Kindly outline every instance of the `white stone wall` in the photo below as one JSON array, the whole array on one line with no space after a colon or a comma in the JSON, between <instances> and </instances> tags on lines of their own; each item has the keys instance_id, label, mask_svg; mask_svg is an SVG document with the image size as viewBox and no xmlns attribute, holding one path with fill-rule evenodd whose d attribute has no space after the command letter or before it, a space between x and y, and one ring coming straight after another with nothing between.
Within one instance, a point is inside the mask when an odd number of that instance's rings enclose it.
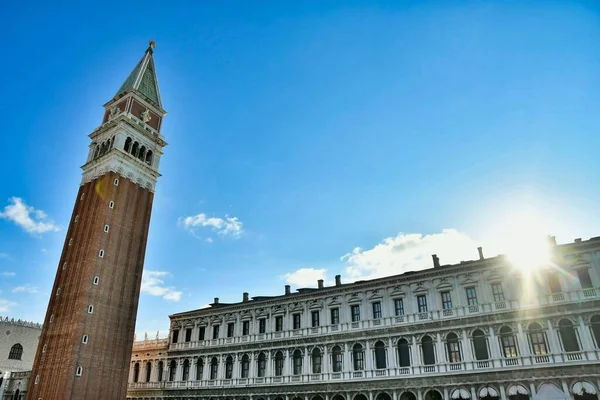
<instances>
[{"instance_id":1,"label":"white stone wall","mask_svg":"<svg viewBox=\"0 0 600 400\"><path fill-rule=\"evenodd\" d=\"M41 325L7 321L3 320L0 323L0 375L8 371L28 371L32 369L35 356L41 331ZM23 351L21 360L8 359L10 348L19 342L23 347Z\"/></svg>"}]
</instances>

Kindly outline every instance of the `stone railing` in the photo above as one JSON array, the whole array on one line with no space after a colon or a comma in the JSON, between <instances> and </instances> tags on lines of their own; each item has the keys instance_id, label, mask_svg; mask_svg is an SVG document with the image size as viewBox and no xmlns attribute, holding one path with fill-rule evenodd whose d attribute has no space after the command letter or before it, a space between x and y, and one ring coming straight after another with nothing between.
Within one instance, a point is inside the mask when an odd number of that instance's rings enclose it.
<instances>
[{"instance_id":1,"label":"stone railing","mask_svg":"<svg viewBox=\"0 0 600 400\"><path fill-rule=\"evenodd\" d=\"M600 298L600 288L590 288L573 291L539 296L526 301L509 300L466 306L461 306L449 309L385 317L378 319L364 320L356 322L344 322L339 324L282 331L214 339L169 344L169 350L178 350L197 349L209 347L254 342L270 342L283 339L307 337L335 333L342 333L360 330L418 323L430 321L451 319L514 310L523 310L535 308L545 305L587 301Z\"/></svg>"},{"instance_id":2,"label":"stone railing","mask_svg":"<svg viewBox=\"0 0 600 400\"><path fill-rule=\"evenodd\" d=\"M456 363L442 363L430 365L420 365L356 371L330 372L294 375L240 378L205 380L171 381L165 382L141 382L128 384L130 389L167 388L191 388L214 387L247 386L258 386L263 385L309 383L332 381L346 381L370 379L408 378L423 375L445 375L454 373L495 371L507 369L512 370L520 368L530 368L538 365L551 364L555 366L574 364L586 364L590 361L600 360L600 349L572 352L534 356L529 355L512 358L506 358L460 362Z\"/></svg>"}]
</instances>

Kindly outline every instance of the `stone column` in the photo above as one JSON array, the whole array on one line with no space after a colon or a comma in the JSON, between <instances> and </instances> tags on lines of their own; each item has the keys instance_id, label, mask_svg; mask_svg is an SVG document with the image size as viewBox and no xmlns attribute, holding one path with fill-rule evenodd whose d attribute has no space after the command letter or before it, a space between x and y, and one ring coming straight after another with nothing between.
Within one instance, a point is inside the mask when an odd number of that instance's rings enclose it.
<instances>
[{"instance_id":1,"label":"stone column","mask_svg":"<svg viewBox=\"0 0 600 400\"><path fill-rule=\"evenodd\" d=\"M477 399L478 397L474 386L471 386L471 398L473 399Z\"/></svg>"},{"instance_id":2,"label":"stone column","mask_svg":"<svg viewBox=\"0 0 600 400\"><path fill-rule=\"evenodd\" d=\"M189 379L191 381L197 380L197 375L196 377L197 371L197 364L199 359L196 359L195 361L190 364L190 368Z\"/></svg>"},{"instance_id":3,"label":"stone column","mask_svg":"<svg viewBox=\"0 0 600 400\"><path fill-rule=\"evenodd\" d=\"M388 368L396 369L398 363L397 362L396 355L397 353L394 348L393 345L391 337L388 337L388 347L386 352L387 364Z\"/></svg>"},{"instance_id":4,"label":"stone column","mask_svg":"<svg viewBox=\"0 0 600 400\"><path fill-rule=\"evenodd\" d=\"M562 387L563 391L567 397L567 398L571 399L573 398L569 390L568 384L563 380L561 380Z\"/></svg>"},{"instance_id":5,"label":"stone column","mask_svg":"<svg viewBox=\"0 0 600 400\"><path fill-rule=\"evenodd\" d=\"M536 392L535 386L533 382L530 382L530 397L536 396L534 395L538 392Z\"/></svg>"},{"instance_id":6,"label":"stone column","mask_svg":"<svg viewBox=\"0 0 600 400\"><path fill-rule=\"evenodd\" d=\"M415 336L412 336L412 345L410 348L412 361L411 359L411 365L414 366L419 366L421 365L421 361L419 353L419 346L417 345L416 338Z\"/></svg>"},{"instance_id":7,"label":"stone column","mask_svg":"<svg viewBox=\"0 0 600 400\"><path fill-rule=\"evenodd\" d=\"M464 361L469 362L474 360L472 348L471 344L471 340L467 337L467 333L465 329L463 329L462 332L462 339L463 353Z\"/></svg>"},{"instance_id":8,"label":"stone column","mask_svg":"<svg viewBox=\"0 0 600 400\"><path fill-rule=\"evenodd\" d=\"M443 392L444 400L450 400L448 388L446 387L444 387Z\"/></svg>"},{"instance_id":9,"label":"stone column","mask_svg":"<svg viewBox=\"0 0 600 400\"><path fill-rule=\"evenodd\" d=\"M521 356L530 356L528 341L526 336L524 333L521 323L517 323L517 336L519 351Z\"/></svg>"},{"instance_id":10,"label":"stone column","mask_svg":"<svg viewBox=\"0 0 600 400\"><path fill-rule=\"evenodd\" d=\"M183 370L183 364L184 360L183 359L179 359L176 364L176 368L177 368L175 376L175 380L177 381L181 381L182 380Z\"/></svg>"},{"instance_id":11,"label":"stone column","mask_svg":"<svg viewBox=\"0 0 600 400\"><path fill-rule=\"evenodd\" d=\"M352 361L349 350L349 347L347 343L344 343L344 347L343 366L343 371L350 372L352 369Z\"/></svg>"},{"instance_id":12,"label":"stone column","mask_svg":"<svg viewBox=\"0 0 600 400\"><path fill-rule=\"evenodd\" d=\"M505 388L503 384L501 384L499 385L500 393L500 400L507 400Z\"/></svg>"},{"instance_id":13,"label":"stone column","mask_svg":"<svg viewBox=\"0 0 600 400\"><path fill-rule=\"evenodd\" d=\"M322 373L327 373L331 372L329 368L329 357L327 345L325 345L323 350L322 359L322 364L321 369Z\"/></svg>"},{"instance_id":14,"label":"stone column","mask_svg":"<svg viewBox=\"0 0 600 400\"><path fill-rule=\"evenodd\" d=\"M593 341L592 341L590 329L586 326L582 316L578 316L579 328L580 337L582 342L582 350L593 350Z\"/></svg>"},{"instance_id":15,"label":"stone column","mask_svg":"<svg viewBox=\"0 0 600 400\"><path fill-rule=\"evenodd\" d=\"M551 347L550 352L555 354L562 353L562 348L560 344L556 330L554 329L550 320L547 320L548 332L548 338Z\"/></svg>"},{"instance_id":16,"label":"stone column","mask_svg":"<svg viewBox=\"0 0 600 400\"><path fill-rule=\"evenodd\" d=\"M494 359L499 358L501 358L501 354L500 350L499 343L497 336L495 334L494 330L491 326L489 329L489 339L488 343L490 350L490 358Z\"/></svg>"},{"instance_id":17,"label":"stone column","mask_svg":"<svg viewBox=\"0 0 600 400\"><path fill-rule=\"evenodd\" d=\"M303 367L302 369L304 374L308 374L312 373L311 367L310 356L308 349L308 347L304 347L304 349L305 355L304 353Z\"/></svg>"},{"instance_id":18,"label":"stone column","mask_svg":"<svg viewBox=\"0 0 600 400\"><path fill-rule=\"evenodd\" d=\"M362 350L365 351L364 359L365 357L365 366L364 364L365 371L371 371L374 369L373 360L374 356L374 352L371 350L369 340L367 340L366 343L366 349Z\"/></svg>"},{"instance_id":19,"label":"stone column","mask_svg":"<svg viewBox=\"0 0 600 400\"><path fill-rule=\"evenodd\" d=\"M441 334L437 332L436 337L436 341L437 353L438 357L437 360L437 364L441 364L446 362L445 351L443 343L441 338Z\"/></svg>"},{"instance_id":20,"label":"stone column","mask_svg":"<svg viewBox=\"0 0 600 400\"><path fill-rule=\"evenodd\" d=\"M257 376L256 371L255 373L256 365L255 366L256 362L254 355L254 352L251 352L249 357L249 361L248 378L253 378Z\"/></svg>"}]
</instances>

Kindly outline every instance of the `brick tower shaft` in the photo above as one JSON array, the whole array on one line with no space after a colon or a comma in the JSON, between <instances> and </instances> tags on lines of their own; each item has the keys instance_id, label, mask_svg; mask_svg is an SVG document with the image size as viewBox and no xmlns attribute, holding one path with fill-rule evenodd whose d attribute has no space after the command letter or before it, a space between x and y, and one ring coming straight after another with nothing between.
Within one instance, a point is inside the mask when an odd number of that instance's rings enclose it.
<instances>
[{"instance_id":1,"label":"brick tower shaft","mask_svg":"<svg viewBox=\"0 0 600 400\"><path fill-rule=\"evenodd\" d=\"M91 142L87 160L83 167L83 179L77 196L58 267L33 367L32 377L26 397L34 400L83 399L125 399L129 368L148 232L155 186L159 175L158 168L162 150L166 143L160 132L162 120L166 113L162 107L153 60L153 41L150 46L112 100L106 104L102 125L89 135Z\"/></svg>"}]
</instances>

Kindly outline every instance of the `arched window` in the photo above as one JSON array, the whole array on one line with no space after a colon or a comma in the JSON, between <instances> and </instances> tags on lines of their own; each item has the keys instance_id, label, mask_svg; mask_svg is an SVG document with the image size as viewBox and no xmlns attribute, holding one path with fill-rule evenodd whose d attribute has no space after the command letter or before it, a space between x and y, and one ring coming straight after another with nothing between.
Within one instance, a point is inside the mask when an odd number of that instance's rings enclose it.
<instances>
[{"instance_id":1,"label":"arched window","mask_svg":"<svg viewBox=\"0 0 600 400\"><path fill-rule=\"evenodd\" d=\"M343 367L343 363L342 352L340 346L334 346L332 350L332 356L333 372L341 372Z\"/></svg>"},{"instance_id":2,"label":"arched window","mask_svg":"<svg viewBox=\"0 0 600 400\"><path fill-rule=\"evenodd\" d=\"M459 341L457 335L454 333L449 333L446 338L447 354L448 358L448 362L453 363L457 363L461 362L461 355Z\"/></svg>"},{"instance_id":3,"label":"arched window","mask_svg":"<svg viewBox=\"0 0 600 400\"><path fill-rule=\"evenodd\" d=\"M211 361L210 370L210 379L213 380L217 379L218 373L218 359L215 357L213 357Z\"/></svg>"},{"instance_id":4,"label":"arched window","mask_svg":"<svg viewBox=\"0 0 600 400\"><path fill-rule=\"evenodd\" d=\"M96 158L99 156L100 148L100 146L98 145L96 145L93 158L95 159Z\"/></svg>"},{"instance_id":5,"label":"arched window","mask_svg":"<svg viewBox=\"0 0 600 400\"><path fill-rule=\"evenodd\" d=\"M138 382L140 369L140 365L139 363L135 363L134 367L134 371L133 382L136 383Z\"/></svg>"},{"instance_id":6,"label":"arched window","mask_svg":"<svg viewBox=\"0 0 600 400\"><path fill-rule=\"evenodd\" d=\"M509 399L510 400L529 400L530 398L528 390L522 385L516 385L510 386L506 392Z\"/></svg>"},{"instance_id":7,"label":"arched window","mask_svg":"<svg viewBox=\"0 0 600 400\"><path fill-rule=\"evenodd\" d=\"M115 137L114 135L110 141L110 149L112 149L114 147Z\"/></svg>"},{"instance_id":8,"label":"arched window","mask_svg":"<svg viewBox=\"0 0 600 400\"><path fill-rule=\"evenodd\" d=\"M136 142L134 142L132 148L131 153L134 157L138 157L137 156L139 149L139 144L136 140Z\"/></svg>"},{"instance_id":9,"label":"arched window","mask_svg":"<svg viewBox=\"0 0 600 400\"><path fill-rule=\"evenodd\" d=\"M106 151L106 142L103 142L101 145L100 155L104 155Z\"/></svg>"},{"instance_id":10,"label":"arched window","mask_svg":"<svg viewBox=\"0 0 600 400\"><path fill-rule=\"evenodd\" d=\"M18 388L14 393L13 398L11 399L16 400L21 400L20 394L20 390ZM79 366L78 368L80 368ZM78 376L80 376L79 374Z\"/></svg>"},{"instance_id":11,"label":"arched window","mask_svg":"<svg viewBox=\"0 0 600 400\"><path fill-rule=\"evenodd\" d=\"M431 390L427 392L425 396L425 400L442 400L443 398L443 397L440 392L439 392L436 390Z\"/></svg>"},{"instance_id":12,"label":"arched window","mask_svg":"<svg viewBox=\"0 0 600 400\"><path fill-rule=\"evenodd\" d=\"M534 322L529 325L528 329L529 333L529 337L531 348L532 353L535 355L544 355L548 354L548 348L546 339L546 335L540 324Z\"/></svg>"},{"instance_id":13,"label":"arched window","mask_svg":"<svg viewBox=\"0 0 600 400\"><path fill-rule=\"evenodd\" d=\"M250 367L249 356L246 354L243 355L241 362L241 378L248 378L249 376L249 365Z\"/></svg>"},{"instance_id":14,"label":"arched window","mask_svg":"<svg viewBox=\"0 0 600 400\"><path fill-rule=\"evenodd\" d=\"M161 360L158 364L158 382L161 382L163 378L163 374L164 364Z\"/></svg>"},{"instance_id":15,"label":"arched window","mask_svg":"<svg viewBox=\"0 0 600 400\"><path fill-rule=\"evenodd\" d=\"M559 332L563 347L565 352L573 352L580 351L580 348L575 330L570 320L564 319L559 322Z\"/></svg>"},{"instance_id":16,"label":"arched window","mask_svg":"<svg viewBox=\"0 0 600 400\"><path fill-rule=\"evenodd\" d=\"M487 341L485 335L483 331L478 329L473 332L472 336L473 340L473 346L476 360L489 360L489 355L487 347Z\"/></svg>"},{"instance_id":17,"label":"arched window","mask_svg":"<svg viewBox=\"0 0 600 400\"><path fill-rule=\"evenodd\" d=\"M275 356L275 376L282 376L283 374L283 366L284 360L283 355L281 351L278 351Z\"/></svg>"},{"instance_id":18,"label":"arched window","mask_svg":"<svg viewBox=\"0 0 600 400\"><path fill-rule=\"evenodd\" d=\"M302 374L302 355L301 351L297 349L297 350L294 351L293 356L293 373L294 375L298 375Z\"/></svg>"},{"instance_id":19,"label":"arched window","mask_svg":"<svg viewBox=\"0 0 600 400\"><path fill-rule=\"evenodd\" d=\"M151 378L152 365L151 362L147 362L146 365L146 382L150 382Z\"/></svg>"},{"instance_id":20,"label":"arched window","mask_svg":"<svg viewBox=\"0 0 600 400\"><path fill-rule=\"evenodd\" d=\"M593 315L590 321L590 328L595 341L596 348L600 348L600 315Z\"/></svg>"},{"instance_id":21,"label":"arched window","mask_svg":"<svg viewBox=\"0 0 600 400\"><path fill-rule=\"evenodd\" d=\"M190 364L189 360L186 359L183 364L183 370L182 379L183 381L187 381L189 378Z\"/></svg>"},{"instance_id":22,"label":"arched window","mask_svg":"<svg viewBox=\"0 0 600 400\"><path fill-rule=\"evenodd\" d=\"M364 355L363 348L361 344L358 343L353 346L353 367L355 371L360 371L364 370Z\"/></svg>"},{"instance_id":23,"label":"arched window","mask_svg":"<svg viewBox=\"0 0 600 400\"><path fill-rule=\"evenodd\" d=\"M504 358L514 358L518 356L516 344L516 340L512 330L510 327L504 326L499 330L500 336L500 341Z\"/></svg>"},{"instance_id":24,"label":"arched window","mask_svg":"<svg viewBox=\"0 0 600 400\"><path fill-rule=\"evenodd\" d=\"M131 137L128 137L125 142L124 147L124 151L129 153L131 149L132 141Z\"/></svg>"},{"instance_id":25,"label":"arched window","mask_svg":"<svg viewBox=\"0 0 600 400\"><path fill-rule=\"evenodd\" d=\"M196 363L196 380L201 380L202 378L204 367L204 360L201 358L199 358Z\"/></svg>"},{"instance_id":26,"label":"arched window","mask_svg":"<svg viewBox=\"0 0 600 400\"><path fill-rule=\"evenodd\" d=\"M8 359L21 360L23 351L23 348L21 344L17 343L11 347L8 357Z\"/></svg>"},{"instance_id":27,"label":"arched window","mask_svg":"<svg viewBox=\"0 0 600 400\"><path fill-rule=\"evenodd\" d=\"M145 162L149 165L153 164L152 163L153 153L151 150L148 150L146 154Z\"/></svg>"},{"instance_id":28,"label":"arched window","mask_svg":"<svg viewBox=\"0 0 600 400\"><path fill-rule=\"evenodd\" d=\"M175 380L176 372L176 361L174 360L172 360L169 365L169 381L173 381Z\"/></svg>"},{"instance_id":29,"label":"arched window","mask_svg":"<svg viewBox=\"0 0 600 400\"><path fill-rule=\"evenodd\" d=\"M226 359L225 379L232 379L233 365L233 358L230 356L229 355Z\"/></svg>"},{"instance_id":30,"label":"arched window","mask_svg":"<svg viewBox=\"0 0 600 400\"><path fill-rule=\"evenodd\" d=\"M321 353L320 349L317 347L315 347L312 352L312 373L315 374L321 373L322 356Z\"/></svg>"},{"instance_id":31,"label":"arched window","mask_svg":"<svg viewBox=\"0 0 600 400\"><path fill-rule=\"evenodd\" d=\"M106 146L105 151L108 152L110 150L111 146L111 141L110 139L106 142Z\"/></svg>"},{"instance_id":32,"label":"arched window","mask_svg":"<svg viewBox=\"0 0 600 400\"><path fill-rule=\"evenodd\" d=\"M400 367L408 367L411 365L410 360L410 351L409 342L405 339L400 339L398 342L398 351Z\"/></svg>"},{"instance_id":33,"label":"arched window","mask_svg":"<svg viewBox=\"0 0 600 400\"><path fill-rule=\"evenodd\" d=\"M386 362L386 351L384 343L380 341L378 341L375 345L375 360L376 368L379 369L384 369L387 367Z\"/></svg>"},{"instance_id":34,"label":"arched window","mask_svg":"<svg viewBox=\"0 0 600 400\"><path fill-rule=\"evenodd\" d=\"M143 161L145 160L146 150L145 146L142 146L139 151L138 158Z\"/></svg>"},{"instance_id":35,"label":"arched window","mask_svg":"<svg viewBox=\"0 0 600 400\"><path fill-rule=\"evenodd\" d=\"M430 336L426 335L421 339L422 351L423 361L424 365L431 365L435 364L435 355L433 341Z\"/></svg>"},{"instance_id":36,"label":"arched window","mask_svg":"<svg viewBox=\"0 0 600 400\"><path fill-rule=\"evenodd\" d=\"M259 377L263 377L265 376L266 366L266 356L265 354L261 352L258 357L257 364L258 368L257 369L257 376Z\"/></svg>"}]
</instances>

